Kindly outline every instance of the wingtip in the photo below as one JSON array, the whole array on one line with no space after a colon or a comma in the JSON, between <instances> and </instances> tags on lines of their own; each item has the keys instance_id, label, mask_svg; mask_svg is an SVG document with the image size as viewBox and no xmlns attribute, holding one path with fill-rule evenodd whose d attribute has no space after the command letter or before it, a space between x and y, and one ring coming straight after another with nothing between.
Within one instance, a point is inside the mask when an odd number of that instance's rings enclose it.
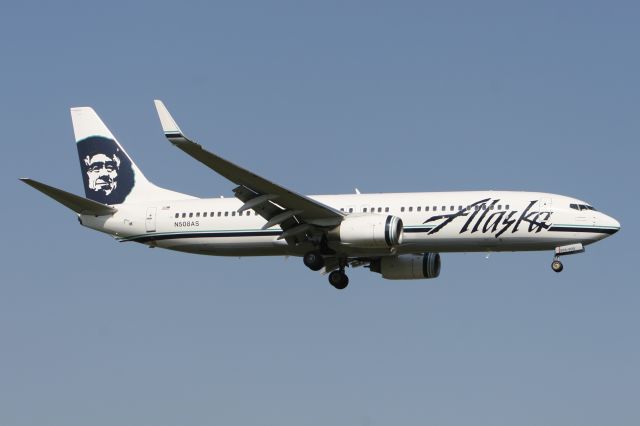
<instances>
[{"instance_id":1,"label":"wingtip","mask_svg":"<svg viewBox=\"0 0 640 426\"><path fill-rule=\"evenodd\" d=\"M172 135L183 134L175 121L162 101L155 99L154 102L161 124L164 133Z\"/></svg>"}]
</instances>

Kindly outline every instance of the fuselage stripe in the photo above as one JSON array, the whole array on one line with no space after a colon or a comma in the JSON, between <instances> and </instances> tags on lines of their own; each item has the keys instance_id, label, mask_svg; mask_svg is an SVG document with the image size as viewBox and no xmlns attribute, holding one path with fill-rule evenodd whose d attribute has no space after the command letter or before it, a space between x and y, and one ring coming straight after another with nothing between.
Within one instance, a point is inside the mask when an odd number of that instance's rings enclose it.
<instances>
[{"instance_id":1,"label":"fuselage stripe","mask_svg":"<svg viewBox=\"0 0 640 426\"><path fill-rule=\"evenodd\" d=\"M596 233L615 234L618 230L617 228L609 227L583 226L557 226L551 226L549 229L550 232L568 232L591 233Z\"/></svg>"},{"instance_id":2,"label":"fuselage stripe","mask_svg":"<svg viewBox=\"0 0 640 426\"><path fill-rule=\"evenodd\" d=\"M277 236L281 234L281 229L275 230L250 230L212 231L200 231L169 233L154 233L123 238L119 241L147 242L163 240L178 239L207 238L244 237ZM594 233L615 234L618 229L611 227L583 226L575 225L553 225L547 230L551 232L565 232ZM425 233L432 230L435 226L410 226L404 228L404 233Z\"/></svg>"},{"instance_id":3,"label":"fuselage stripe","mask_svg":"<svg viewBox=\"0 0 640 426\"><path fill-rule=\"evenodd\" d=\"M214 231L192 232L179 233L161 234L155 234L141 235L132 237L124 238L120 241L148 242L153 241L175 239L198 238L229 237L245 237L268 236L278 236L283 232L279 230L266 230L244 231Z\"/></svg>"}]
</instances>

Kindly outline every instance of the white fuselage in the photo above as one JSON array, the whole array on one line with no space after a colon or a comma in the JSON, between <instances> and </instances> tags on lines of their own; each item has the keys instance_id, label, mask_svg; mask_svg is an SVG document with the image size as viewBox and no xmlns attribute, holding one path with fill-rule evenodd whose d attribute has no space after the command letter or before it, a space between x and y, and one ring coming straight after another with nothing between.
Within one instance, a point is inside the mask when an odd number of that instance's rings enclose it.
<instances>
[{"instance_id":1,"label":"white fuselage","mask_svg":"<svg viewBox=\"0 0 640 426\"><path fill-rule=\"evenodd\" d=\"M334 241L330 243L333 250L350 257L383 256L406 253L551 250L557 247L575 243L590 244L616 232L620 225L616 220L603 213L590 209L570 206L588 206L585 202L561 195L532 192L498 191L469 191L465 192L441 192L331 195L309 196L315 200L351 215L393 215L402 219L404 226L403 242L396 248L360 248ZM212 198L157 202L150 204L125 204L117 206L118 212L111 216L80 216L83 225L112 235L122 241L135 241L157 247L199 254L230 256L302 255L312 247L305 243L293 246L278 238L283 231L277 226L261 229L267 221L253 211L237 212L243 203L235 198Z\"/></svg>"}]
</instances>

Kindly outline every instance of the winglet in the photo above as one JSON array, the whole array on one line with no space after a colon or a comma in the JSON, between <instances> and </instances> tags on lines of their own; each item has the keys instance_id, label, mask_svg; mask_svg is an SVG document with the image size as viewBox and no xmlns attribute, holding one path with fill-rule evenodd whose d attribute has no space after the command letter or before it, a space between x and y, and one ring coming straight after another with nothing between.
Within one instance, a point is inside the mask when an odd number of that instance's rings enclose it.
<instances>
[{"instance_id":1,"label":"winglet","mask_svg":"<svg viewBox=\"0 0 640 426\"><path fill-rule=\"evenodd\" d=\"M161 100L154 100L155 107L156 107L163 131L166 137L170 139L175 138L184 138L184 135L167 109L164 104Z\"/></svg>"}]
</instances>

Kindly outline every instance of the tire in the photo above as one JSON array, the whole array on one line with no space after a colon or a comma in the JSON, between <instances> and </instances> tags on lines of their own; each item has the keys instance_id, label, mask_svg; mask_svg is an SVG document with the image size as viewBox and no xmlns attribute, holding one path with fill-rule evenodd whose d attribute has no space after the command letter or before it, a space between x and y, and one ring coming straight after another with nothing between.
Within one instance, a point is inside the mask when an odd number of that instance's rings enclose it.
<instances>
[{"instance_id":1,"label":"tire","mask_svg":"<svg viewBox=\"0 0 640 426\"><path fill-rule=\"evenodd\" d=\"M557 273L561 272L563 269L563 264L558 260L554 260L551 265L552 270Z\"/></svg>"},{"instance_id":2,"label":"tire","mask_svg":"<svg viewBox=\"0 0 640 426\"><path fill-rule=\"evenodd\" d=\"M329 274L329 281L331 285L340 290L346 288L349 283L348 276L344 272L340 271L334 271Z\"/></svg>"},{"instance_id":3,"label":"tire","mask_svg":"<svg viewBox=\"0 0 640 426\"><path fill-rule=\"evenodd\" d=\"M310 269L314 271L318 271L323 268L325 264L324 259L320 252L316 251L312 251L305 254L303 258L304 265Z\"/></svg>"}]
</instances>

